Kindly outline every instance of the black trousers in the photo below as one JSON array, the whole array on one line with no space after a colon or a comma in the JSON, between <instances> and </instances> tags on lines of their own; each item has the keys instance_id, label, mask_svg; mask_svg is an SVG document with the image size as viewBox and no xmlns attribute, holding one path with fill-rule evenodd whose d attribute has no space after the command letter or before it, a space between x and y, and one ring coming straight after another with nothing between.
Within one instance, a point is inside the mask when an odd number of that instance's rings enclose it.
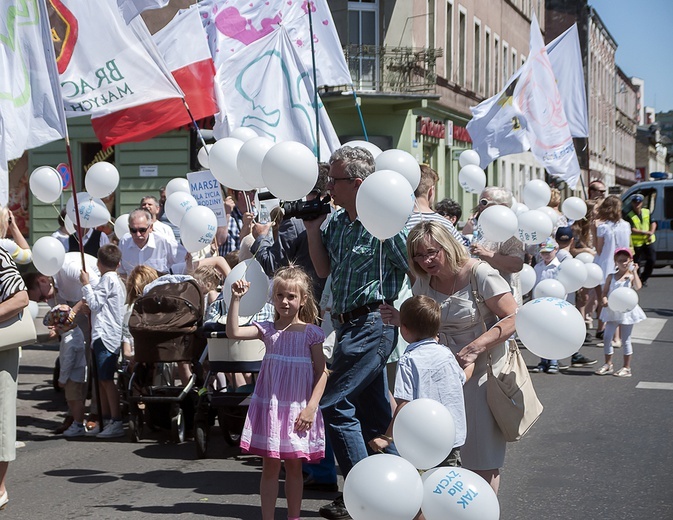
<instances>
[{"instance_id":1,"label":"black trousers","mask_svg":"<svg viewBox=\"0 0 673 520\"><path fill-rule=\"evenodd\" d=\"M639 275L643 284L651 276L656 259L656 252L652 244L645 244L645 245L633 248L635 249L634 261L639 264L640 270Z\"/></svg>"}]
</instances>

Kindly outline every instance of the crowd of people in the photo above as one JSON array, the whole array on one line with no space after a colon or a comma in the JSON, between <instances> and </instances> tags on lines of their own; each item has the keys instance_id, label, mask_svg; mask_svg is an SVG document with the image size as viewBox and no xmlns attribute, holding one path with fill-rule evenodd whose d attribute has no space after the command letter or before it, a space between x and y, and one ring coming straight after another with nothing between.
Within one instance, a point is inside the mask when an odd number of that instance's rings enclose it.
<instances>
[{"instance_id":1,"label":"crowd of people","mask_svg":"<svg viewBox=\"0 0 673 520\"><path fill-rule=\"evenodd\" d=\"M549 205L559 214L552 236L539 245L526 246L516 237L497 243L485 239L479 223L480 214L491 205L512 206L512 194L504 188L486 187L462 227L463 208L451 199L434 200L439 175L428 166L421 166L421 180L415 192L416 206L405 228L385 242L374 237L358 218L356 199L361 184L376 169L373 155L363 148L345 146L334 152L328 164L321 164L318 181L308 200L331 194L333 212L303 220L272 212L272 223L258 223L254 191L231 191L225 202L228 224L220 228L212 246L188 255L163 215L162 197L145 196L128 218L129 233L115 240L96 230L86 230L82 239L84 251L95 259L82 271L79 257L67 261L54 278L31 272L21 279L14 263L30 263L30 248L5 209L0 214L0 238L0 320L17 315L31 300L48 302L52 307L44 321L60 344L59 386L63 387L70 414L58 432L69 438L89 435L104 439L125 435L115 378L120 358L133 363L134 341L127 327L132 304L158 280L168 275L167 282L192 277L199 283L209 305L225 312L228 337L263 341L266 349L241 437L241 450L264 458L260 489L262 518L274 519L283 460L289 520L300 517L302 489L337 491L337 464L344 479L358 462L378 451L396 454L392 425L398 412L410 401L425 396L445 404L456 424L456 443L443 465L460 465L481 475L497 493L507 444L488 406L486 396L487 366L498 374L515 333L514 313L529 295L522 294L518 276L526 262L534 266L538 282L554 277L563 259L587 252L605 273L601 285L569 295L586 320L588 341L596 318L596 336L603 340L605 363L595 374L631 377L632 325L646 317L639 307L628 313L616 313L607 306L609 294L618 287L641 288L653 271L654 250L651 246L656 228L639 194L631 198L625 221L619 196L606 196L605 184L596 179L589 184L588 213L582 220L569 221L559 212L561 193L553 188ZM232 280L229 309L220 290L236 262L255 257L271 281L273 317L239 326L239 302L249 289L249 282ZM14 460L14 417L18 360L15 350L0 351L0 508L8 502L5 480L9 461ZM544 359L531 371L555 374L569 366L590 367L597 362L577 352L569 361ZM341 495L320 509L321 517L338 520L350 518ZM78 235L66 233L63 213L55 235L71 253L80 250ZM88 418L85 413L89 367L94 369L97 381ZM190 363L178 363L175 376L183 382L191 375ZM616 347L624 346L624 366L615 372L613 358Z\"/></svg>"}]
</instances>

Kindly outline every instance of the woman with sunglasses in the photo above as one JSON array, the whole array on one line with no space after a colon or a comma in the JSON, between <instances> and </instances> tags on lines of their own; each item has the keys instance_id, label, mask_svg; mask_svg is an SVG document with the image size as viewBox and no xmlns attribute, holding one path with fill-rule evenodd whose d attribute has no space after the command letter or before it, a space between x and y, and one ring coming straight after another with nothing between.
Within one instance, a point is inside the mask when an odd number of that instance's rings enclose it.
<instances>
[{"instance_id":1,"label":"woman with sunglasses","mask_svg":"<svg viewBox=\"0 0 673 520\"><path fill-rule=\"evenodd\" d=\"M478 206L463 230L463 234L468 235L472 234L473 238L470 250L472 256L486 262L498 271L503 278L509 283L516 301L520 305L522 301L520 290L518 274L523 268L525 253L522 242L514 236L503 242L494 242L485 240L478 222L479 216L484 210L492 205L503 205L511 208L512 202L512 195L509 190L499 187L487 187L481 193Z\"/></svg>"}]
</instances>

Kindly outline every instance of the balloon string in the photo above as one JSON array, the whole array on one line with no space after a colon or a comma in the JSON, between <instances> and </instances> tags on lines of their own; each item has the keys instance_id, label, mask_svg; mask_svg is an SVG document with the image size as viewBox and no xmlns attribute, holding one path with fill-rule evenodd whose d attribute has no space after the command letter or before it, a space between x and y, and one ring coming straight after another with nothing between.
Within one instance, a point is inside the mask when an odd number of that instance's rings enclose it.
<instances>
[{"instance_id":1,"label":"balloon string","mask_svg":"<svg viewBox=\"0 0 673 520\"><path fill-rule=\"evenodd\" d=\"M379 259L379 278L380 288L382 299L382 303L385 303L385 296L383 292L383 246L384 240L380 240Z\"/></svg>"}]
</instances>

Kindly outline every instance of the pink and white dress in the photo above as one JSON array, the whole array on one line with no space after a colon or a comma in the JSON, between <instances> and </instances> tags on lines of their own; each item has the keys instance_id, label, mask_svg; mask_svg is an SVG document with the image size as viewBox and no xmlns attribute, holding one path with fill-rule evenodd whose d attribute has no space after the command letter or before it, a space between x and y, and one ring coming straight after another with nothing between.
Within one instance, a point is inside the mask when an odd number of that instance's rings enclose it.
<instances>
[{"instance_id":1,"label":"pink and white dress","mask_svg":"<svg viewBox=\"0 0 673 520\"><path fill-rule=\"evenodd\" d=\"M260 371L251 400L240 442L242 451L266 457L284 459L304 459L308 461L317 461L324 458L325 444L325 433L323 419L319 408L311 429L307 432L295 432L295 422L301 411L305 408L313 389L314 374L310 346L324 342L325 337L321 328L312 324L306 325L304 331L278 331L272 322L253 322L262 333L262 339L266 347L266 353L262 361Z\"/></svg>"}]
</instances>

